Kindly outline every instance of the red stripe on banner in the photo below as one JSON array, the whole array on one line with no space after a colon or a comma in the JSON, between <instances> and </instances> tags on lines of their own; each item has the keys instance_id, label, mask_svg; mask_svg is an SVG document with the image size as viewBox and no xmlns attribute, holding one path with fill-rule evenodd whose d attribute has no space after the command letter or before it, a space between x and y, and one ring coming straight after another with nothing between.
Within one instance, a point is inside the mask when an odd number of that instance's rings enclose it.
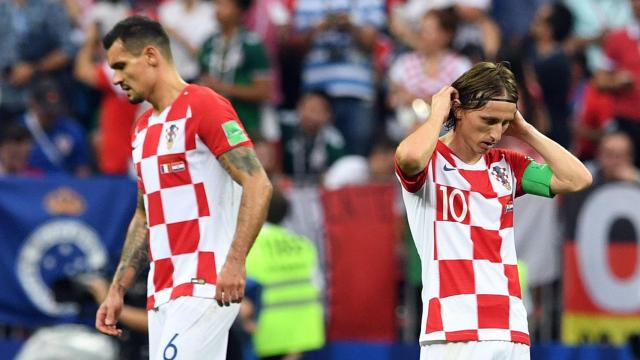
<instances>
[{"instance_id":1,"label":"red stripe on banner","mask_svg":"<svg viewBox=\"0 0 640 360\"><path fill-rule=\"evenodd\" d=\"M395 249L400 239L399 227L401 222L394 209L396 189L394 184L388 185L370 185L349 187L334 191L323 192L321 197L325 218L327 257L329 277L328 288L328 311L329 315L328 340L395 341L397 329L395 311L398 301L398 264L395 255Z\"/></svg>"},{"instance_id":2,"label":"red stripe on banner","mask_svg":"<svg viewBox=\"0 0 640 360\"><path fill-rule=\"evenodd\" d=\"M610 268L615 276L621 280L630 279L634 274L636 270L638 261L637 262L638 255L637 246L635 242L630 242L610 244L608 248L608 259Z\"/></svg>"},{"instance_id":3,"label":"red stripe on banner","mask_svg":"<svg viewBox=\"0 0 640 360\"><path fill-rule=\"evenodd\" d=\"M586 288L583 279L584 276L589 276L588 272L582 274L577 260L576 244L575 241L567 241L564 245L564 268L563 272L564 280L564 289L563 294L564 298L565 310L570 313L586 313L611 315L612 313L603 309L594 302L589 292ZM608 247L608 260L610 269L615 276L624 279L626 274L635 272L638 251L636 243L622 242L620 243L610 243ZM630 314L640 314L640 312L633 312Z\"/></svg>"}]
</instances>

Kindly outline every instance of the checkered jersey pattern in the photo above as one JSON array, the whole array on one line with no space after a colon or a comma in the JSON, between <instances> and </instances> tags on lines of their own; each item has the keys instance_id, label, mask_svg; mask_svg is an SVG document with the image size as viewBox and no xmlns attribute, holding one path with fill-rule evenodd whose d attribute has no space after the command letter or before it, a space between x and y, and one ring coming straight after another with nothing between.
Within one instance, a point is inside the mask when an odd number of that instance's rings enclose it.
<instances>
[{"instance_id":1,"label":"checkered jersey pattern","mask_svg":"<svg viewBox=\"0 0 640 360\"><path fill-rule=\"evenodd\" d=\"M522 194L521 183L522 175L530 159L518 153L501 149L492 149L475 164L466 164L456 157L446 145L439 141L426 169L412 177L406 177L396 165L396 173L403 186L403 195L412 234L422 262L423 308L420 342L424 345L432 341L464 341L499 340L529 344L526 313L521 297L515 249L513 225L513 199Z\"/></svg>"},{"instance_id":2,"label":"checkered jersey pattern","mask_svg":"<svg viewBox=\"0 0 640 360\"><path fill-rule=\"evenodd\" d=\"M137 172L139 189L143 192L149 230L149 253L150 263L147 308L152 309L180 296L214 297L217 274L224 262L235 232L237 216L242 189L232 179L219 163L217 157L237 147L252 145L228 100L206 88L195 85L188 85L177 99L159 115L150 110L141 116L132 135L133 159ZM236 130L230 137L229 128Z\"/></svg>"}]
</instances>

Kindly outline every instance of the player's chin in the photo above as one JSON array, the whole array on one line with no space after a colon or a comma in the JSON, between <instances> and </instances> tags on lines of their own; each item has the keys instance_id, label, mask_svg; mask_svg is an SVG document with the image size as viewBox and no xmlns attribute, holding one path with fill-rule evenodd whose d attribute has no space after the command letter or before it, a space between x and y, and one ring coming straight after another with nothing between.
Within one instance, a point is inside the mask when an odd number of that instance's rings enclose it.
<instances>
[{"instance_id":1,"label":"player's chin","mask_svg":"<svg viewBox=\"0 0 640 360\"><path fill-rule=\"evenodd\" d=\"M142 97L137 95L132 95L128 97L129 102L132 104L139 104L146 100Z\"/></svg>"}]
</instances>

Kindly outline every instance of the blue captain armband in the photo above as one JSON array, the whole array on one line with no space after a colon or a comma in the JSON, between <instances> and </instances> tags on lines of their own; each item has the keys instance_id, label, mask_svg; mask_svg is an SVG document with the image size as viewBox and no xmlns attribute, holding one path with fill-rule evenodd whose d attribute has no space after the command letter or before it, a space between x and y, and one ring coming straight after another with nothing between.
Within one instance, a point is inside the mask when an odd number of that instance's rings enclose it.
<instances>
[{"instance_id":1,"label":"blue captain armband","mask_svg":"<svg viewBox=\"0 0 640 360\"><path fill-rule=\"evenodd\" d=\"M555 196L551 190L550 184L553 173L550 167L546 164L540 164L534 161L531 161L524 171L522 178L522 189L524 193L536 195L551 198Z\"/></svg>"}]
</instances>

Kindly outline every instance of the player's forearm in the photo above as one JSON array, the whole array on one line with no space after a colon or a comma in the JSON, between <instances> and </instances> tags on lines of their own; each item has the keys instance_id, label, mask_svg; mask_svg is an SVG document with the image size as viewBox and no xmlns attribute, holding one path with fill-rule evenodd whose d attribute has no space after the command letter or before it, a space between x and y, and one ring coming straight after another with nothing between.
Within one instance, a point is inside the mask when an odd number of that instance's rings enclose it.
<instances>
[{"instance_id":1,"label":"player's forearm","mask_svg":"<svg viewBox=\"0 0 640 360\"><path fill-rule=\"evenodd\" d=\"M412 176L422 171L426 166L436 146L441 128L445 118L443 115L432 114L429 119L400 143L395 154L398 165L404 174L408 176Z\"/></svg>"},{"instance_id":2,"label":"player's forearm","mask_svg":"<svg viewBox=\"0 0 640 360\"><path fill-rule=\"evenodd\" d=\"M583 163L567 150L540 132L529 124L527 134L520 139L527 143L543 157L546 163L550 166L553 173L552 184L552 191L556 194L579 191L584 189L590 185L592 181L592 176Z\"/></svg>"},{"instance_id":3,"label":"player's forearm","mask_svg":"<svg viewBox=\"0 0 640 360\"><path fill-rule=\"evenodd\" d=\"M148 231L146 217L143 211L137 210L129 226L120 261L112 282L111 289L123 294L129 289L134 282L139 272L147 266L148 262L148 241L147 237Z\"/></svg>"},{"instance_id":4,"label":"player's forearm","mask_svg":"<svg viewBox=\"0 0 640 360\"><path fill-rule=\"evenodd\" d=\"M235 235L228 254L227 259L232 259L238 261L244 261L256 238L265 220L269 202L271 198L272 190L272 186L264 171L260 171L243 185L243 190L238 217Z\"/></svg>"}]
</instances>

